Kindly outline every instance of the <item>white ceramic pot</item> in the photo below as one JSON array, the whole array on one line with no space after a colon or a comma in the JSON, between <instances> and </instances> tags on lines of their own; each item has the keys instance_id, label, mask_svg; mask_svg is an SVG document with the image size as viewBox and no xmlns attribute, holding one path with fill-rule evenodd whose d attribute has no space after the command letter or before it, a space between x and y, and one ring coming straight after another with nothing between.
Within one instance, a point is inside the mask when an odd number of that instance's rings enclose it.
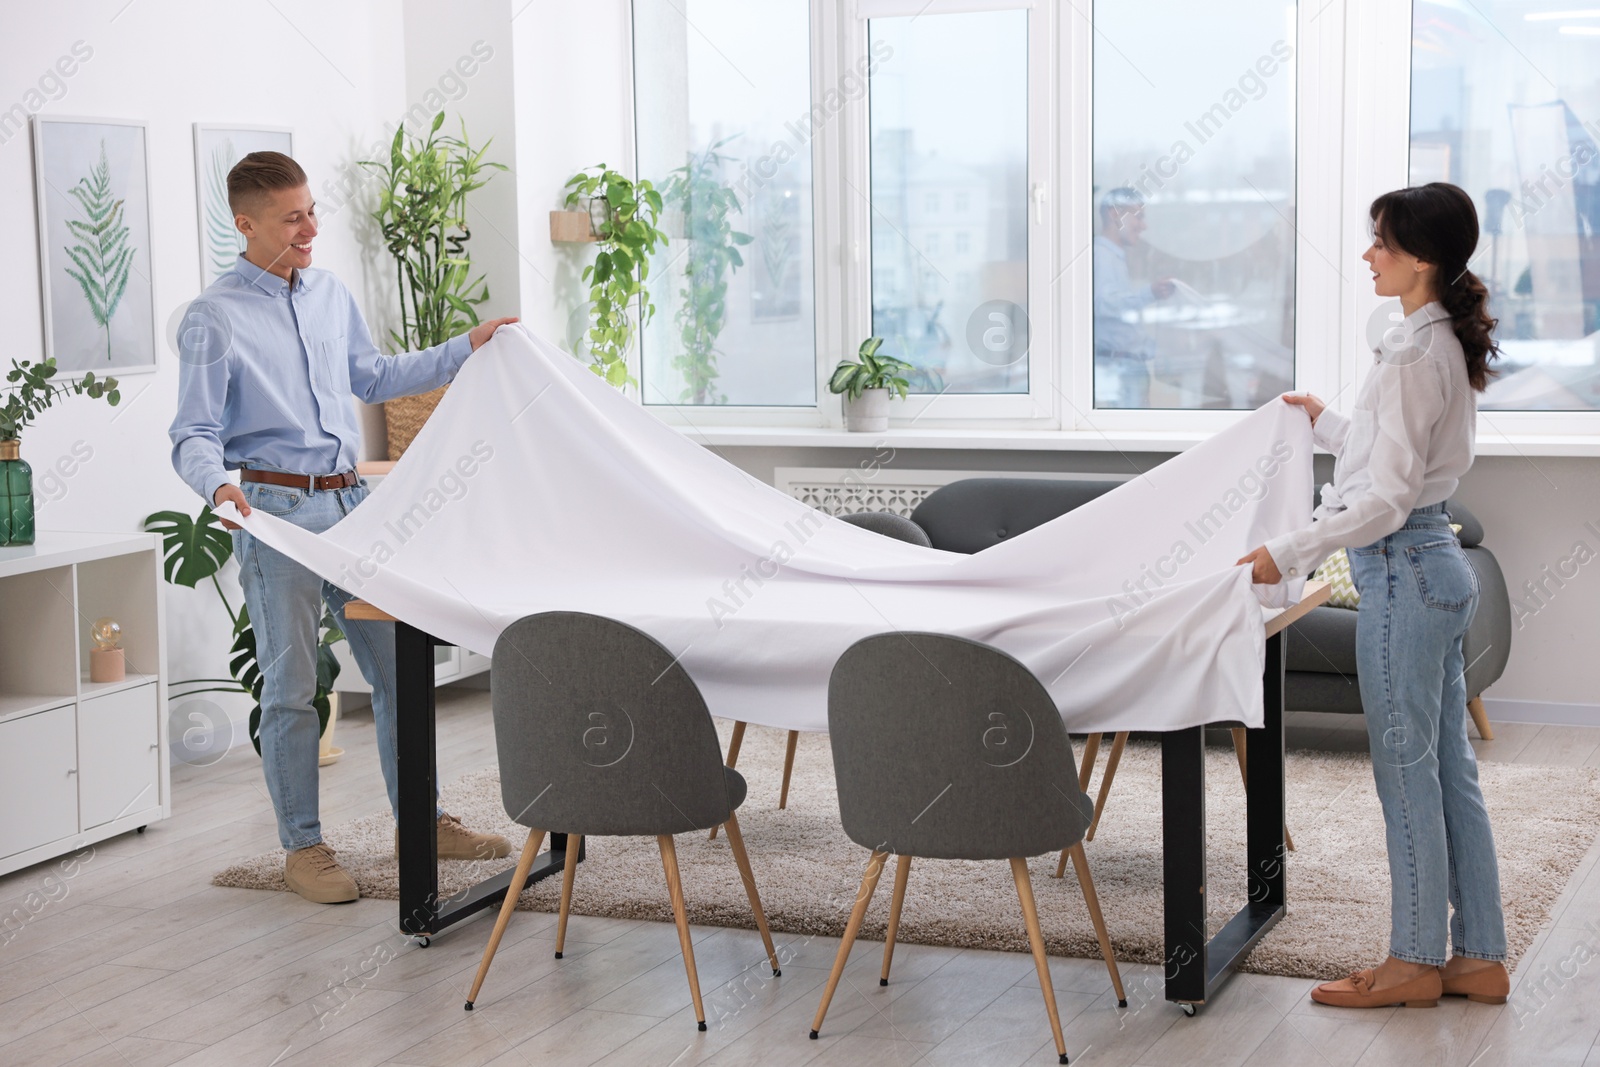
<instances>
[{"instance_id":1,"label":"white ceramic pot","mask_svg":"<svg viewBox=\"0 0 1600 1067\"><path fill-rule=\"evenodd\" d=\"M890 395L886 388L867 389L856 399L845 398L844 405L846 429L851 432L880 432L888 429L889 421L888 411Z\"/></svg>"}]
</instances>

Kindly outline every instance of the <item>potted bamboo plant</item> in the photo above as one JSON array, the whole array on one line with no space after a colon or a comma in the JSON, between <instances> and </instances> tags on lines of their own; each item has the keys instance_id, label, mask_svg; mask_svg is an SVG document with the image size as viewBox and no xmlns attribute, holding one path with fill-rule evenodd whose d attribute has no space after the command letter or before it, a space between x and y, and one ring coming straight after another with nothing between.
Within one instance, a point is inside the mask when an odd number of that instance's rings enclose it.
<instances>
[{"instance_id":1,"label":"potted bamboo plant","mask_svg":"<svg viewBox=\"0 0 1600 1067\"><path fill-rule=\"evenodd\" d=\"M463 122L461 138L438 134L446 115L436 114L426 137L407 140L404 125L396 131L387 161L361 161L385 179L374 214L395 264L402 326L389 336L396 351L415 351L437 345L479 324L477 308L490 297L485 276L473 274L467 243L471 235L466 216L466 197L489 182L493 170L506 170L504 164L483 160L490 142L474 150L467 141ZM389 459L398 459L441 398L445 387L428 393L386 402Z\"/></svg>"}]
</instances>

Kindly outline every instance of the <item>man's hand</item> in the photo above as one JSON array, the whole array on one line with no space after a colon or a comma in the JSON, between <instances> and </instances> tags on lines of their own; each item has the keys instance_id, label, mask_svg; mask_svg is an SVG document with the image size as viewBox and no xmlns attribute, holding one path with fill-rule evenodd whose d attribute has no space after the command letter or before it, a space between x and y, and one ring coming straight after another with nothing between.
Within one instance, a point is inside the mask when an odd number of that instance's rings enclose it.
<instances>
[{"instance_id":1,"label":"man's hand","mask_svg":"<svg viewBox=\"0 0 1600 1067\"><path fill-rule=\"evenodd\" d=\"M519 322L519 317L507 317L484 322L473 328L468 335L472 350L475 351L491 338L499 326Z\"/></svg>"},{"instance_id":2,"label":"man's hand","mask_svg":"<svg viewBox=\"0 0 1600 1067\"><path fill-rule=\"evenodd\" d=\"M1165 299L1170 297L1176 292L1176 285L1172 277L1162 277L1155 280L1151 283L1152 294L1159 299Z\"/></svg>"},{"instance_id":3,"label":"man's hand","mask_svg":"<svg viewBox=\"0 0 1600 1067\"><path fill-rule=\"evenodd\" d=\"M1274 585L1282 581L1282 574L1265 546L1262 546L1237 561L1235 565L1252 564L1252 584Z\"/></svg>"},{"instance_id":4,"label":"man's hand","mask_svg":"<svg viewBox=\"0 0 1600 1067\"><path fill-rule=\"evenodd\" d=\"M230 482L219 487L214 495L213 506L219 505L224 501L232 501L237 507L241 515L250 515L251 509L240 487ZM238 524L218 518L224 528L230 530L238 530L242 528Z\"/></svg>"},{"instance_id":5,"label":"man's hand","mask_svg":"<svg viewBox=\"0 0 1600 1067\"><path fill-rule=\"evenodd\" d=\"M1316 420L1325 409L1325 403L1311 394L1290 394L1282 394L1282 399L1287 403L1302 407L1310 417L1313 427Z\"/></svg>"}]
</instances>

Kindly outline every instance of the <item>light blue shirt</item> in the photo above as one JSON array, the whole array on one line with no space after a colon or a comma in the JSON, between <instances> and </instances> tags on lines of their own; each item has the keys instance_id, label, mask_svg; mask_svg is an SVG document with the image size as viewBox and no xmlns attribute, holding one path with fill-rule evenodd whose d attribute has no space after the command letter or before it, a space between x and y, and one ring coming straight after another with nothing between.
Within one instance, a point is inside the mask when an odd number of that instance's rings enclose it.
<instances>
[{"instance_id":1,"label":"light blue shirt","mask_svg":"<svg viewBox=\"0 0 1600 1067\"><path fill-rule=\"evenodd\" d=\"M1152 354L1149 340L1139 320L1139 312L1156 299L1150 284L1135 288L1130 280L1125 249L1102 234L1094 239L1094 345L1097 353L1121 353L1147 358Z\"/></svg>"},{"instance_id":2,"label":"light blue shirt","mask_svg":"<svg viewBox=\"0 0 1600 1067\"><path fill-rule=\"evenodd\" d=\"M352 295L333 273L317 269L297 271L294 285L239 256L233 270L217 279L192 303L179 330L180 377L177 413L169 431L175 470L209 504L229 471L247 466L323 476L353 469L358 458L359 426L351 395L371 404L428 391L450 381L473 350L466 333L421 352L393 355L379 353Z\"/></svg>"}]
</instances>

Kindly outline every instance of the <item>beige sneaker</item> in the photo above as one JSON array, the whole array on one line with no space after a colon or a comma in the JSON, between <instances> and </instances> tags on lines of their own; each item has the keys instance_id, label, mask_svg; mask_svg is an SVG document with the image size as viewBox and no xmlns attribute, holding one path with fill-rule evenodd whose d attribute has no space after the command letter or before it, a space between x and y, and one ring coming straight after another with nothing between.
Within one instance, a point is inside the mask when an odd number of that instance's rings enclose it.
<instances>
[{"instance_id":1,"label":"beige sneaker","mask_svg":"<svg viewBox=\"0 0 1600 1067\"><path fill-rule=\"evenodd\" d=\"M289 888L308 901L326 904L356 901L359 896L357 884L334 857L335 851L323 842L313 846L288 853L285 860L284 876Z\"/></svg>"},{"instance_id":2,"label":"beige sneaker","mask_svg":"<svg viewBox=\"0 0 1600 1067\"><path fill-rule=\"evenodd\" d=\"M445 813L439 816L437 828L437 853L439 859L460 860L495 859L509 856L512 848L510 841L502 835L472 832L453 816ZM399 850L399 836L397 827L395 838L397 855Z\"/></svg>"}]
</instances>

